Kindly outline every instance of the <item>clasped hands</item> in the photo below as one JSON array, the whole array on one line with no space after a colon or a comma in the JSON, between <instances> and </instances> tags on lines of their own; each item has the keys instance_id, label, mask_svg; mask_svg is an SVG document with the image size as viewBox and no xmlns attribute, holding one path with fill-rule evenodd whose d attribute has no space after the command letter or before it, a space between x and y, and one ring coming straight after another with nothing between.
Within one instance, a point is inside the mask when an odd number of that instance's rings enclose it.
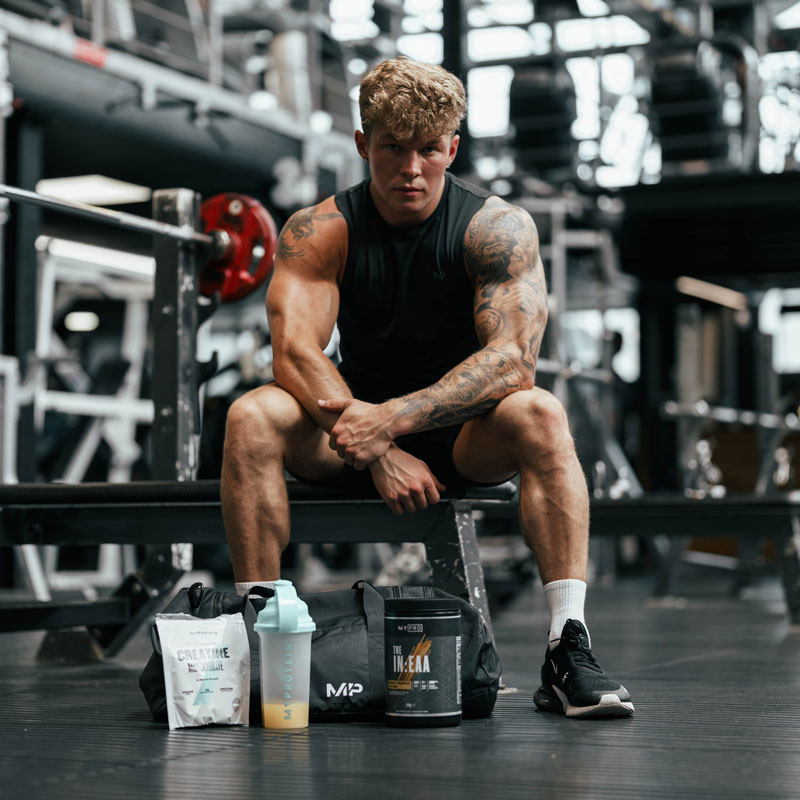
<instances>
[{"instance_id":1,"label":"clasped hands","mask_svg":"<svg viewBox=\"0 0 800 800\"><path fill-rule=\"evenodd\" d=\"M346 463L350 464L357 470L363 470L386 453L395 437L390 429L391 415L387 413L386 404L375 405L351 398L319 400L319 406L324 410L341 414L331 430L329 444Z\"/></svg>"},{"instance_id":2,"label":"clasped hands","mask_svg":"<svg viewBox=\"0 0 800 800\"><path fill-rule=\"evenodd\" d=\"M383 499L394 513L399 514L425 508L439 501L441 492L446 488L433 474L424 462L395 445L392 429L393 415L388 403L376 405L350 398L318 400L320 408L341 415L331 430L329 445L346 462L358 470L369 468L376 488Z\"/></svg>"}]
</instances>

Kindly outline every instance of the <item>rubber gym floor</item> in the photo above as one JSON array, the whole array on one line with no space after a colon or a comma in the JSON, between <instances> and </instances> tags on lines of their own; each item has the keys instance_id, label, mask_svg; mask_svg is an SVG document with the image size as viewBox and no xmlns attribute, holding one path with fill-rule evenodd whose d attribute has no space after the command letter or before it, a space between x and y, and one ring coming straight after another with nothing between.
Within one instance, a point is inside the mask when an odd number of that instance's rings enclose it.
<instances>
[{"instance_id":1,"label":"rubber gym floor","mask_svg":"<svg viewBox=\"0 0 800 800\"><path fill-rule=\"evenodd\" d=\"M519 690L500 695L492 718L468 721L455 728L397 730L378 723L318 724L295 734L268 733L261 728L195 728L172 732L152 721L137 685L138 674L150 651L146 631L141 631L115 659L93 664L41 663L34 658L43 633L4 634L0 640L3 713L0 717L0 795L7 800L46 798L226 799L259 797L420 799L523 798L614 800L799 798L800 790L800 631L787 623L777 579L766 578L735 600L728 592L729 580L706 569L688 567L679 603L657 603L649 600L650 579L623 579L610 588L591 587L587 618L599 663L631 690L637 714L627 719L579 721L536 711L531 701L541 663L546 620L544 594L533 584L493 618L506 686Z\"/></svg>"}]
</instances>

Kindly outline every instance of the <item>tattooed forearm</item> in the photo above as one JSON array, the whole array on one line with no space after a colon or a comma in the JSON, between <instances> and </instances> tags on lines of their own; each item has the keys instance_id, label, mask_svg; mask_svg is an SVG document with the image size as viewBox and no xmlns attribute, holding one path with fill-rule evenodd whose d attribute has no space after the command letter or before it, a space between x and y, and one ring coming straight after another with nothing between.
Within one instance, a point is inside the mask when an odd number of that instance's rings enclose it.
<instances>
[{"instance_id":1,"label":"tattooed forearm","mask_svg":"<svg viewBox=\"0 0 800 800\"><path fill-rule=\"evenodd\" d=\"M497 405L503 397L515 391L529 386L515 366L516 359L510 354L488 346L455 367L436 383L430 387L400 398L400 415L407 419L407 423L414 431L419 431L461 423L480 415Z\"/></svg>"},{"instance_id":2,"label":"tattooed forearm","mask_svg":"<svg viewBox=\"0 0 800 800\"><path fill-rule=\"evenodd\" d=\"M283 260L305 257L306 253L302 245L303 241L308 239L314 235L316 223L342 217L341 213L321 213L317 211L317 207L311 207L297 212L290 217L280 234L276 246L276 258Z\"/></svg>"}]
</instances>

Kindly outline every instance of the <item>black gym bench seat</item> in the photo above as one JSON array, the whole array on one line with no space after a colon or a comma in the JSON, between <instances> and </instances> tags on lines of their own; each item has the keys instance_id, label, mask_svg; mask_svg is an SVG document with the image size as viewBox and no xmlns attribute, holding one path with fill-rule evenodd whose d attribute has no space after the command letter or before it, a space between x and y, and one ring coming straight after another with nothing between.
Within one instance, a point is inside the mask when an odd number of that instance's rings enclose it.
<instances>
[{"instance_id":1,"label":"black gym bench seat","mask_svg":"<svg viewBox=\"0 0 800 800\"><path fill-rule=\"evenodd\" d=\"M86 625L106 655L113 655L162 601L183 573L171 563L171 542L218 543L226 541L219 506L219 481L172 482L153 481L121 484L28 484L0 485L0 545L149 544L148 557L135 575L129 575L113 596L95 602L0 604L0 632ZM472 511L505 517L517 514L515 487L510 483L488 488L473 488L463 495L445 494L438 505L410 514L395 516L378 497L312 487L296 481L288 481L293 543L360 542L424 542L435 585L469 599L491 625ZM774 538L788 610L792 623L800 622L800 492L775 496L733 496L698 500L674 494L617 499L592 498L592 536L640 536L668 543L662 550L654 595L673 594L685 548L692 536L732 536L748 539Z\"/></svg>"},{"instance_id":2,"label":"black gym bench seat","mask_svg":"<svg viewBox=\"0 0 800 800\"><path fill-rule=\"evenodd\" d=\"M149 545L149 555L135 575L129 575L111 598L67 604L32 603L14 606L0 606L0 631L87 625L107 655L113 655L150 613L154 612L183 573L173 565L169 546L177 541L195 544L226 542L220 507L218 480L186 482L154 481L119 484L99 483L69 484L0 484L0 545L61 545L138 544ZM511 482L495 487L472 488L462 494L446 493L438 504L413 514L394 515L376 493L372 496L312 487L291 479L288 483L293 543L364 542L424 542L434 585L467 599L480 610L490 628L491 624L472 511L506 505L515 499L516 488Z\"/></svg>"}]
</instances>

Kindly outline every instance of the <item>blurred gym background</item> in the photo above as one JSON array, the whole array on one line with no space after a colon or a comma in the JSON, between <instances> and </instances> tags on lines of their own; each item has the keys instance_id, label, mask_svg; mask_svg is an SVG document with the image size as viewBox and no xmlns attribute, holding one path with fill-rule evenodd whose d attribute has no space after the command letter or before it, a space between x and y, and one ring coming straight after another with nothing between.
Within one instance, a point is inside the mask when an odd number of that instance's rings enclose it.
<instances>
[{"instance_id":1,"label":"blurred gym background","mask_svg":"<svg viewBox=\"0 0 800 800\"><path fill-rule=\"evenodd\" d=\"M248 193L265 204L279 226L296 210L362 179L364 169L352 143L359 79L371 66L397 53L444 65L464 79L470 102L454 172L529 210L538 225L550 293L550 321L537 379L566 403L592 496L619 500L664 492L699 498L788 493L798 489L800 368L800 2L733 0L270 0L5 0L0 3L0 181L54 196L149 216L152 190L185 185L206 197L225 191ZM146 480L150 475L150 359L148 326L154 267L148 239L32 206L10 206L2 201L0 233L0 470L2 483ZM271 378L270 335L261 292L219 308L198 332L201 357L217 354L218 369L202 387L198 478L218 478L226 410L235 397ZM42 563L50 590L94 596L116 586L141 556L133 545L43 548ZM333 586L398 563L396 548L365 545L292 546L286 569L307 588ZM493 603L500 606L536 574L511 516L479 519L487 586ZM702 569L728 573L737 592L775 565L767 530L764 540L694 539L680 558ZM665 555L657 540L632 535L592 543L592 580L611 582L618 574L648 574ZM225 547L195 547L194 566L215 581L231 580ZM0 548L0 585L6 593L27 590L25 568L11 548ZM412 548L404 567L407 578L425 567ZM327 352L336 359L335 336Z\"/></svg>"}]
</instances>

